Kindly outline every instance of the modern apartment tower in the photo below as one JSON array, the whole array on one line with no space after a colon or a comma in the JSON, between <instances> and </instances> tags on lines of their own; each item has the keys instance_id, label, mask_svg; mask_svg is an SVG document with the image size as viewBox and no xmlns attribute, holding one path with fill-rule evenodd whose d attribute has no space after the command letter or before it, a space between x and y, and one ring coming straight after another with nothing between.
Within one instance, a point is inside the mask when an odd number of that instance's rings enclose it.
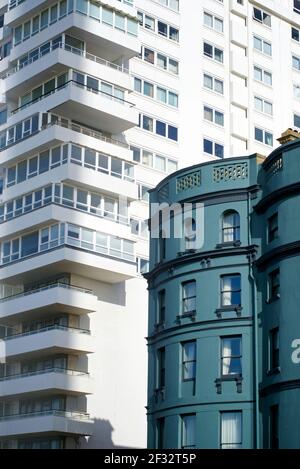
<instances>
[{"instance_id":1,"label":"modern apartment tower","mask_svg":"<svg viewBox=\"0 0 300 469\"><path fill-rule=\"evenodd\" d=\"M258 154L196 165L179 171L163 180L151 193L150 202L183 206L189 203L190 207L181 212L177 207L168 221L166 213L159 226L159 238L151 238L149 284L149 331L148 444L150 448L215 449L300 448L300 434L298 420L300 344L297 308L299 300L299 229L298 216L300 168L300 133L288 130L281 140L283 145L275 150L265 159ZM183 237L176 237L176 228L181 223L183 227ZM151 225L155 236L156 225L152 216ZM164 237L170 228L170 238Z\"/></svg>"},{"instance_id":2,"label":"modern apartment tower","mask_svg":"<svg viewBox=\"0 0 300 469\"><path fill-rule=\"evenodd\" d=\"M273 137L287 127L300 126L300 31L299 1L195 0L0 0L0 239L1 247L0 280L1 372L0 385L0 446L17 448L64 447L146 447L146 412L147 352L144 338L147 334L147 285L141 274L148 269L148 190L156 186L166 175L191 164L250 153L269 153L276 144Z\"/></svg>"}]
</instances>

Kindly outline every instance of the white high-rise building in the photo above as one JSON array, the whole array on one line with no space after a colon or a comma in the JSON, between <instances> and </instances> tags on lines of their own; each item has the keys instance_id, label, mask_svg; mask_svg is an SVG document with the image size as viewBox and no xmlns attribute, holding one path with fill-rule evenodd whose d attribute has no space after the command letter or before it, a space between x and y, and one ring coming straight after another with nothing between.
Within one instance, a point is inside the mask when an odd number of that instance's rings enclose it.
<instances>
[{"instance_id":1,"label":"white high-rise building","mask_svg":"<svg viewBox=\"0 0 300 469\"><path fill-rule=\"evenodd\" d=\"M267 155L276 144L276 137L288 127L300 127L300 1L186 0L0 0L0 182L0 361L0 447L25 448L77 448L144 447L146 443L147 359L147 286L141 274L146 270L148 257L147 224L148 213L147 190L177 168L208 160L257 152Z\"/></svg>"}]
</instances>

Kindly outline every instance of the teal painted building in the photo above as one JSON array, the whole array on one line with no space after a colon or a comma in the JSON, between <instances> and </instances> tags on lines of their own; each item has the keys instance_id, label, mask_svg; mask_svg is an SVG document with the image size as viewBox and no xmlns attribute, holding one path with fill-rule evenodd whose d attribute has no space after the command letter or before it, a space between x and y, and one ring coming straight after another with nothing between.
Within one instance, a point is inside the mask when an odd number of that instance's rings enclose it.
<instances>
[{"instance_id":1,"label":"teal painted building","mask_svg":"<svg viewBox=\"0 0 300 469\"><path fill-rule=\"evenodd\" d=\"M150 217L151 238L150 245L150 270L147 276L149 288L149 317L148 443L149 448L212 448L300 448L300 427L297 416L300 411L300 356L296 351L300 346L300 219L300 139L282 145L265 159L259 155L213 161L180 170L163 180L150 194L150 204L179 204L170 211L170 219L161 216L157 225L154 218ZM182 228L182 237L177 234L178 220ZM182 216L177 208L188 207Z\"/></svg>"}]
</instances>

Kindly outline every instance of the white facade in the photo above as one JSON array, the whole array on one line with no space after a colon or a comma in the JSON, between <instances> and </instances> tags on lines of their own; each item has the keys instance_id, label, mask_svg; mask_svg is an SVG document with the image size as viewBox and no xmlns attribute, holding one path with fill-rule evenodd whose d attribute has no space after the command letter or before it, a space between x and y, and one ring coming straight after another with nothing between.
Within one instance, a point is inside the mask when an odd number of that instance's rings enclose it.
<instances>
[{"instance_id":1,"label":"white facade","mask_svg":"<svg viewBox=\"0 0 300 469\"><path fill-rule=\"evenodd\" d=\"M147 288L141 273L146 267L148 256L146 220L148 216L147 190L177 168L215 158L255 153L268 154L276 144L276 137L288 127L300 126L300 2L229 0L158 0L21 0L0 1L0 22L3 14L3 25L0 29L1 56L0 67L0 179L4 180L0 200L0 237L1 249L0 272L0 447L52 447L79 448L142 447L146 446L147 332Z\"/></svg>"}]
</instances>

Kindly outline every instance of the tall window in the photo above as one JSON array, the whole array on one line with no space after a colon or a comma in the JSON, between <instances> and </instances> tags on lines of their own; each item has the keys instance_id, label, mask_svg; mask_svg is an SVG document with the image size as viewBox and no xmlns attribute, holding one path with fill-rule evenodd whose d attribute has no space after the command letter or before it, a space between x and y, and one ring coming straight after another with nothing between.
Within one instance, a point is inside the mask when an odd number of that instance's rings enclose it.
<instances>
[{"instance_id":1,"label":"tall window","mask_svg":"<svg viewBox=\"0 0 300 469\"><path fill-rule=\"evenodd\" d=\"M188 415L184 415L181 417L182 423L182 439L181 448L184 449L188 449L195 448L196 446L196 414L190 414Z\"/></svg>"},{"instance_id":2,"label":"tall window","mask_svg":"<svg viewBox=\"0 0 300 469\"><path fill-rule=\"evenodd\" d=\"M194 218L189 217L184 220L184 228L185 246L185 250L194 249L195 249L196 235L196 222Z\"/></svg>"},{"instance_id":3,"label":"tall window","mask_svg":"<svg viewBox=\"0 0 300 469\"><path fill-rule=\"evenodd\" d=\"M163 324L165 321L165 304L166 294L165 290L161 290L158 294L158 315L157 320L158 324Z\"/></svg>"},{"instance_id":4,"label":"tall window","mask_svg":"<svg viewBox=\"0 0 300 469\"><path fill-rule=\"evenodd\" d=\"M278 213L274 213L271 217L268 218L268 242L272 242L274 240L278 238Z\"/></svg>"},{"instance_id":5,"label":"tall window","mask_svg":"<svg viewBox=\"0 0 300 469\"><path fill-rule=\"evenodd\" d=\"M271 449L278 449L279 447L279 405L275 405L270 407L269 423L269 427L270 435L269 433L270 438L269 445Z\"/></svg>"},{"instance_id":6,"label":"tall window","mask_svg":"<svg viewBox=\"0 0 300 469\"><path fill-rule=\"evenodd\" d=\"M196 282L197 281L193 280L192 281L188 281L183 283L182 286L182 313L183 315L192 313L196 312Z\"/></svg>"},{"instance_id":7,"label":"tall window","mask_svg":"<svg viewBox=\"0 0 300 469\"><path fill-rule=\"evenodd\" d=\"M279 366L279 328L277 327L270 331L269 340L269 348L270 352L269 363L270 371L277 369Z\"/></svg>"},{"instance_id":8,"label":"tall window","mask_svg":"<svg viewBox=\"0 0 300 469\"><path fill-rule=\"evenodd\" d=\"M186 342L182 344L182 378L184 381L187 380L195 380L196 376L196 340L192 341Z\"/></svg>"},{"instance_id":9,"label":"tall window","mask_svg":"<svg viewBox=\"0 0 300 469\"><path fill-rule=\"evenodd\" d=\"M221 449L237 449L242 448L242 411L235 411L233 412L221 412Z\"/></svg>"},{"instance_id":10,"label":"tall window","mask_svg":"<svg viewBox=\"0 0 300 469\"><path fill-rule=\"evenodd\" d=\"M160 235L158 241L158 258L159 262L162 262L166 257L166 240L164 231L160 231Z\"/></svg>"},{"instance_id":11,"label":"tall window","mask_svg":"<svg viewBox=\"0 0 300 469\"><path fill-rule=\"evenodd\" d=\"M239 241L240 239L240 218L239 213L233 210L229 210L231 211L227 211L223 214L222 221L222 242L232 242Z\"/></svg>"},{"instance_id":12,"label":"tall window","mask_svg":"<svg viewBox=\"0 0 300 469\"><path fill-rule=\"evenodd\" d=\"M279 269L276 269L269 274L269 300L274 300L280 298L280 273Z\"/></svg>"},{"instance_id":13,"label":"tall window","mask_svg":"<svg viewBox=\"0 0 300 469\"><path fill-rule=\"evenodd\" d=\"M158 367L157 380L157 387L158 389L162 389L165 388L165 347L161 348L160 348L157 353L157 363Z\"/></svg>"},{"instance_id":14,"label":"tall window","mask_svg":"<svg viewBox=\"0 0 300 469\"><path fill-rule=\"evenodd\" d=\"M221 307L230 306L241 306L241 274L231 274L229 275L225 275L221 276Z\"/></svg>"},{"instance_id":15,"label":"tall window","mask_svg":"<svg viewBox=\"0 0 300 469\"><path fill-rule=\"evenodd\" d=\"M225 337L221 338L221 354L222 352L221 361L221 373L223 377L230 376L238 375L242 375L242 336L232 336L230 337Z\"/></svg>"},{"instance_id":16,"label":"tall window","mask_svg":"<svg viewBox=\"0 0 300 469\"><path fill-rule=\"evenodd\" d=\"M165 418L161 417L163 418L158 418L156 422L156 431L157 435L156 442L157 449L163 449L164 447L164 441L165 423Z\"/></svg>"}]
</instances>

